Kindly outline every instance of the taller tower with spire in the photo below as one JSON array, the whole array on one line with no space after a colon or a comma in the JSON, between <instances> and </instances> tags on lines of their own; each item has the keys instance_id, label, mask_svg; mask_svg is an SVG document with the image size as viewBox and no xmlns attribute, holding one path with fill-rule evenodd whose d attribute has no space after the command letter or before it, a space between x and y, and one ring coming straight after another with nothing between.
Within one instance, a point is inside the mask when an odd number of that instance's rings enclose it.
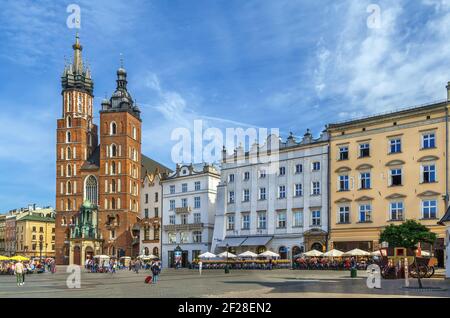
<instances>
[{"instance_id":1,"label":"taller tower with spire","mask_svg":"<svg viewBox=\"0 0 450 318\"><path fill-rule=\"evenodd\" d=\"M70 232L70 228L73 224L77 213L84 200L84 179L81 170L87 159L91 157L97 146L97 127L93 123L93 83L89 69L83 65L82 47L77 33L73 47L73 59L70 63L65 65L61 80L62 88L61 118L57 120L56 170L56 200L55 205L57 213L56 240L55 248L59 264L69 263L69 249L68 240Z\"/></svg>"}]
</instances>

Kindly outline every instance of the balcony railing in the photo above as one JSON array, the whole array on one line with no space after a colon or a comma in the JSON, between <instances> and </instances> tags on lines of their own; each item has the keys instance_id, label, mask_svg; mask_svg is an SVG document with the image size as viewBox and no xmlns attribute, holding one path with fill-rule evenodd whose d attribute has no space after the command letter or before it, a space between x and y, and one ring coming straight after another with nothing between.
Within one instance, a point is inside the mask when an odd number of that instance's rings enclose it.
<instances>
[{"instance_id":1,"label":"balcony railing","mask_svg":"<svg viewBox=\"0 0 450 318\"><path fill-rule=\"evenodd\" d=\"M185 207L181 207L175 208L175 213L188 213L192 211L192 208L189 206Z\"/></svg>"},{"instance_id":2,"label":"balcony railing","mask_svg":"<svg viewBox=\"0 0 450 318\"><path fill-rule=\"evenodd\" d=\"M204 225L204 223L192 223L190 224L176 224L164 225L164 227L163 227L165 231L176 231L183 230L185 231L198 230L202 229Z\"/></svg>"}]
</instances>

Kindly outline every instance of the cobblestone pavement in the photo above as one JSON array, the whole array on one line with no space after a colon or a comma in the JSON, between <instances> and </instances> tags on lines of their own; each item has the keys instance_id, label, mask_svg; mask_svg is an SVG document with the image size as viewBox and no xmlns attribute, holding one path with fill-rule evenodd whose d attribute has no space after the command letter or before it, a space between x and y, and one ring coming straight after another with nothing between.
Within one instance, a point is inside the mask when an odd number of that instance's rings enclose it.
<instances>
[{"instance_id":1,"label":"cobblestone pavement","mask_svg":"<svg viewBox=\"0 0 450 318\"><path fill-rule=\"evenodd\" d=\"M419 291L411 289L407 290L403 288L404 280L382 280L382 288L377 290L366 288L366 273L361 270L358 274L358 278L353 279L349 277L349 272L339 271L305 271L283 270L261 271L233 270L229 275L219 270L206 270L200 277L197 271L184 269L178 270L169 269L163 271L158 284L150 285L144 283L144 279L150 273L142 271L138 274L126 270L113 274L98 274L81 272L81 289L67 289L66 280L69 274L65 274L65 268L61 266L54 275L48 273L27 275L25 285L17 288L14 276L0 275L0 298L15 297L139 297L242 297L256 298L277 297L409 297L450 297L450 281L443 279L424 279L424 286L430 288L440 288L440 291L431 290ZM410 279L410 287L417 286L417 280Z\"/></svg>"}]
</instances>

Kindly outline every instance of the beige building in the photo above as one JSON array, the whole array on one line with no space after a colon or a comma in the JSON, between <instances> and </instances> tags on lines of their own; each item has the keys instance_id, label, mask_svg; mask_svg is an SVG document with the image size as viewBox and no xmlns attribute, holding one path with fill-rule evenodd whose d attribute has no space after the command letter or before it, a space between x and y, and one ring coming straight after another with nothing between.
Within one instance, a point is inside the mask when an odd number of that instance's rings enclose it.
<instances>
[{"instance_id":1,"label":"beige building","mask_svg":"<svg viewBox=\"0 0 450 318\"><path fill-rule=\"evenodd\" d=\"M4 255L5 253L6 247L5 243L6 227L6 215L0 215L0 255Z\"/></svg>"},{"instance_id":2,"label":"beige building","mask_svg":"<svg viewBox=\"0 0 450 318\"><path fill-rule=\"evenodd\" d=\"M446 156L448 147L448 101L436 103L384 114L329 125L330 143L330 247L346 251L353 248L372 250L379 248L379 232L387 225L400 223L408 219L416 219L438 234L439 239L434 245L434 253L442 264L444 257L444 237L445 229L436 223L444 215L448 206L448 156Z\"/></svg>"},{"instance_id":3,"label":"beige building","mask_svg":"<svg viewBox=\"0 0 450 318\"><path fill-rule=\"evenodd\" d=\"M22 255L28 257L55 257L55 215L53 209L44 209L34 212L30 212L21 216L16 219L16 255Z\"/></svg>"}]
</instances>

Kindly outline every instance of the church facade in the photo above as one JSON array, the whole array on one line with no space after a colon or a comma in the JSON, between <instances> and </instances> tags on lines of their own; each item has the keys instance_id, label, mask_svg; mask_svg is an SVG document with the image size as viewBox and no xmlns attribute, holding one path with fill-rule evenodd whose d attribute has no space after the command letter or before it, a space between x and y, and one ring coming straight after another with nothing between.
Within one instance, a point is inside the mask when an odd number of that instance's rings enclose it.
<instances>
[{"instance_id":1,"label":"church facade","mask_svg":"<svg viewBox=\"0 0 450 318\"><path fill-rule=\"evenodd\" d=\"M131 256L139 252L139 221L141 178L142 163L141 146L141 120L140 111L127 89L127 71L122 67L117 70L116 89L110 99L103 100L101 105L99 126L93 123L94 103L94 86L90 70L83 64L81 44L77 35L73 48L74 52L73 61L65 67L62 77L62 97L61 118L57 119L56 170L56 259L58 264L82 264L86 258L101 254L118 257Z\"/></svg>"}]
</instances>

